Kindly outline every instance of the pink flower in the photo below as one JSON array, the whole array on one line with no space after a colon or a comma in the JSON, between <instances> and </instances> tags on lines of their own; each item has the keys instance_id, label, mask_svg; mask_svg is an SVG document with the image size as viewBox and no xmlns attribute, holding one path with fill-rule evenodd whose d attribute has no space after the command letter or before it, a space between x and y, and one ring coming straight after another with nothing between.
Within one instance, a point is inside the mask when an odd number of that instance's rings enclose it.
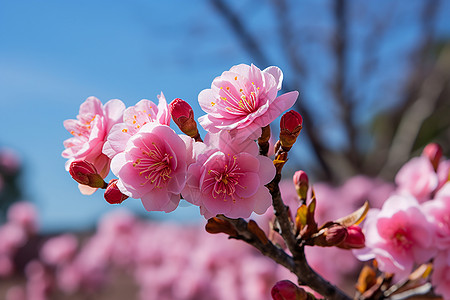
<instances>
[{"instance_id":1,"label":"pink flower","mask_svg":"<svg viewBox=\"0 0 450 300\"><path fill-rule=\"evenodd\" d=\"M186 186L182 193L184 198L189 202L200 207L201 214L207 219L218 214L224 214L230 218L249 217L253 211L259 214L264 213L271 204L271 196L268 190L264 185L270 182L275 174L275 169L271 160L264 156L259 155L257 144L253 141L248 140L242 143L236 142L227 132L207 136L204 143L209 147L198 154L197 161L189 166Z\"/></svg>"},{"instance_id":2,"label":"pink flower","mask_svg":"<svg viewBox=\"0 0 450 300\"><path fill-rule=\"evenodd\" d=\"M51 238L45 242L40 251L40 255L42 260L46 263L55 266L62 265L70 261L74 256L76 252L78 246L78 242L75 236L71 234L64 234L59 236Z\"/></svg>"},{"instance_id":3,"label":"pink flower","mask_svg":"<svg viewBox=\"0 0 450 300\"><path fill-rule=\"evenodd\" d=\"M7 217L9 222L16 224L23 228L28 234L32 233L36 233L38 229L38 213L35 206L31 202L21 201L13 204L8 210Z\"/></svg>"},{"instance_id":4,"label":"pink flower","mask_svg":"<svg viewBox=\"0 0 450 300\"><path fill-rule=\"evenodd\" d=\"M220 130L237 130L235 138L244 139L250 136L258 138L261 133L260 128L268 125L278 117L284 111L291 107L295 102L298 96L298 91L290 92L277 97L277 93L281 88L283 76L282 71L278 68L273 66L269 67L262 71L254 65L249 66L241 63L240 65L234 66L228 71L223 72L221 76L214 79L210 89L203 90L199 95L199 103L201 108L208 114L199 118L200 125L209 132L216 133Z\"/></svg>"},{"instance_id":5,"label":"pink flower","mask_svg":"<svg viewBox=\"0 0 450 300\"><path fill-rule=\"evenodd\" d=\"M423 209L430 221L434 226L436 230L436 244L437 248L443 250L450 249L450 183L447 183L442 187L436 195L434 200L428 201L422 204Z\"/></svg>"},{"instance_id":6,"label":"pink flower","mask_svg":"<svg viewBox=\"0 0 450 300\"><path fill-rule=\"evenodd\" d=\"M111 163L111 168L114 174L118 177L117 186L123 194L133 198L141 198L143 204L146 210L151 211L162 211L169 212L174 210L178 205L180 198L180 193L185 184L186 178L187 159L186 146L185 142L170 127L153 122L149 122L142 126L126 143L124 151L114 156Z\"/></svg>"},{"instance_id":7,"label":"pink flower","mask_svg":"<svg viewBox=\"0 0 450 300\"><path fill-rule=\"evenodd\" d=\"M444 184L445 184L450 181L450 160L441 160L441 161L438 166L437 170L438 182L439 180L438 186L436 190L438 190L444 186Z\"/></svg>"},{"instance_id":8,"label":"pink flower","mask_svg":"<svg viewBox=\"0 0 450 300\"><path fill-rule=\"evenodd\" d=\"M64 141L65 150L61 153L63 157L69 159L66 163L67 172L71 163L75 160L86 160L93 164L104 179L109 172L109 160L107 156L102 153L102 149L108 134L112 127L121 120L125 105L119 100L116 99L108 101L104 106L96 97L89 97L80 107L79 114L76 119L72 119L64 121L64 127L74 136ZM80 185L81 192L87 194L93 193L95 189Z\"/></svg>"},{"instance_id":9,"label":"pink flower","mask_svg":"<svg viewBox=\"0 0 450 300\"><path fill-rule=\"evenodd\" d=\"M136 105L126 109L123 115L123 122L120 123L114 126L111 131L103 148L103 153L112 159L116 154L125 151L125 146L129 138L138 132L142 126L148 123L153 122L164 125L170 125L170 117L168 105L162 92L158 97L159 101L158 105L149 100L145 99L141 100Z\"/></svg>"},{"instance_id":10,"label":"pink flower","mask_svg":"<svg viewBox=\"0 0 450 300\"><path fill-rule=\"evenodd\" d=\"M439 252L434 259L433 264L433 272L431 276L431 282L434 288L435 293L442 296L444 300L450 300L450 250L448 249L445 251Z\"/></svg>"},{"instance_id":11,"label":"pink flower","mask_svg":"<svg viewBox=\"0 0 450 300\"><path fill-rule=\"evenodd\" d=\"M415 196L420 203L430 199L432 192L438 187L438 177L428 157L423 156L413 158L402 167L398 172L395 178L395 181L398 186L398 191L401 193L406 193Z\"/></svg>"},{"instance_id":12,"label":"pink flower","mask_svg":"<svg viewBox=\"0 0 450 300\"><path fill-rule=\"evenodd\" d=\"M363 229L366 239L366 248L354 251L358 259L363 260L376 259L380 270L386 272L395 273L399 278L405 278L412 270L415 263L419 264L425 262L432 257L436 253L433 242L434 230L433 226L427 220L416 199L410 196L393 195L384 204L381 210L375 209L370 210L365 221Z\"/></svg>"}]
</instances>

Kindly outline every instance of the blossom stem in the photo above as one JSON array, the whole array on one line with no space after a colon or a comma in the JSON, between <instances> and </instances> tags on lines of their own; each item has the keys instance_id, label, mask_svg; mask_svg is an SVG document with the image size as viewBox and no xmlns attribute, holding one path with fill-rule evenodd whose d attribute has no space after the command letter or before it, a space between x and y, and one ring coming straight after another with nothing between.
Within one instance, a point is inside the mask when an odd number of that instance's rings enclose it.
<instances>
[{"instance_id":1,"label":"blossom stem","mask_svg":"<svg viewBox=\"0 0 450 300\"><path fill-rule=\"evenodd\" d=\"M262 127L262 132L261 137L258 138L258 143L260 151L260 155L268 156L269 146L269 142L271 133L270 126L271 125L266 125L268 126Z\"/></svg>"},{"instance_id":2,"label":"blossom stem","mask_svg":"<svg viewBox=\"0 0 450 300\"><path fill-rule=\"evenodd\" d=\"M290 269L297 277L300 285L306 285L308 286L328 299L350 300L351 298L342 291L315 272L309 265L306 259L303 246L298 246L296 238L294 234L292 223L290 219L287 206L283 202L279 188L279 183L281 179L281 174L277 174L268 187L272 197L275 214L281 229L281 234L287 245L292 255L295 265L294 269Z\"/></svg>"}]
</instances>

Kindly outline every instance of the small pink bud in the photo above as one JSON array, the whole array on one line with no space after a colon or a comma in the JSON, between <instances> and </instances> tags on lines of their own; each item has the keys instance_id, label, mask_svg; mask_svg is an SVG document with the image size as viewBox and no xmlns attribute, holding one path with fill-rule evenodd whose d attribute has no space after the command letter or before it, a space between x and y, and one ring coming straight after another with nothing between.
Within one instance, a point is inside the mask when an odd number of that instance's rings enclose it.
<instances>
[{"instance_id":1,"label":"small pink bud","mask_svg":"<svg viewBox=\"0 0 450 300\"><path fill-rule=\"evenodd\" d=\"M330 227L329 227L325 234L327 245L332 246L338 245L341 243L346 239L348 235L347 230L344 226L340 225L334 225Z\"/></svg>"},{"instance_id":2,"label":"small pink bud","mask_svg":"<svg viewBox=\"0 0 450 300\"><path fill-rule=\"evenodd\" d=\"M177 125L183 133L195 139L199 135L196 122L194 119L194 115L193 110L189 104L185 101L181 99L177 98L171 102L169 106L169 110L173 120Z\"/></svg>"},{"instance_id":3,"label":"small pink bud","mask_svg":"<svg viewBox=\"0 0 450 300\"><path fill-rule=\"evenodd\" d=\"M123 194L119 189L117 186L117 179L112 179L109 183L104 194L104 197L107 202L111 204L119 204L121 203L128 198L128 196Z\"/></svg>"},{"instance_id":4,"label":"small pink bud","mask_svg":"<svg viewBox=\"0 0 450 300\"><path fill-rule=\"evenodd\" d=\"M288 280L284 280L277 282L273 287L271 291L272 299L275 300L304 300L308 299L308 293L303 289L299 287L295 284L292 282Z\"/></svg>"},{"instance_id":5,"label":"small pink bud","mask_svg":"<svg viewBox=\"0 0 450 300\"><path fill-rule=\"evenodd\" d=\"M336 246L342 243L346 238L348 236L346 227L338 224L334 223L325 228L320 230L317 235L313 237L312 241L312 245L324 247L329 247Z\"/></svg>"},{"instance_id":6,"label":"small pink bud","mask_svg":"<svg viewBox=\"0 0 450 300\"><path fill-rule=\"evenodd\" d=\"M307 175L305 171L300 170L296 172L295 173L293 177L293 181L296 188L297 193L301 200L306 200L309 186L309 180Z\"/></svg>"},{"instance_id":7,"label":"small pink bud","mask_svg":"<svg viewBox=\"0 0 450 300\"><path fill-rule=\"evenodd\" d=\"M337 246L344 249L360 249L365 247L365 237L362 231L361 227L360 227L356 225L352 225L348 227L347 228L347 236L344 241L340 244Z\"/></svg>"},{"instance_id":8,"label":"small pink bud","mask_svg":"<svg viewBox=\"0 0 450 300\"><path fill-rule=\"evenodd\" d=\"M302 128L302 124L303 120L301 116L298 112L292 110L282 115L280 122L280 141L282 147L290 149L295 142Z\"/></svg>"},{"instance_id":9,"label":"small pink bud","mask_svg":"<svg viewBox=\"0 0 450 300\"><path fill-rule=\"evenodd\" d=\"M94 165L88 161L82 160L77 160L72 162L69 169L69 172L74 180L81 184L89 186L95 188L106 188L107 184L103 179L98 173Z\"/></svg>"},{"instance_id":10,"label":"small pink bud","mask_svg":"<svg viewBox=\"0 0 450 300\"><path fill-rule=\"evenodd\" d=\"M437 170L439 163L443 153L442 147L439 144L435 143L429 143L423 150L422 155L426 156L430 161L433 166L434 169Z\"/></svg>"}]
</instances>

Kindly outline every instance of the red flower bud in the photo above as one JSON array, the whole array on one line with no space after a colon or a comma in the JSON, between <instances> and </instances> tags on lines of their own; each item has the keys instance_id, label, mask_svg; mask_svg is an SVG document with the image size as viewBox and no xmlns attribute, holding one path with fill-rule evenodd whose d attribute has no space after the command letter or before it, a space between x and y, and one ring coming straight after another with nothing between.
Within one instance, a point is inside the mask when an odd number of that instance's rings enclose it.
<instances>
[{"instance_id":1,"label":"red flower bud","mask_svg":"<svg viewBox=\"0 0 450 300\"><path fill-rule=\"evenodd\" d=\"M442 147L439 144L435 143L429 143L423 150L422 155L427 156L436 171L443 153Z\"/></svg>"},{"instance_id":2,"label":"red flower bud","mask_svg":"<svg viewBox=\"0 0 450 300\"><path fill-rule=\"evenodd\" d=\"M271 291L272 299L275 300L304 300L308 299L308 293L303 289L299 287L295 284L292 282L288 280L284 280L277 282L273 287Z\"/></svg>"},{"instance_id":3,"label":"red flower bud","mask_svg":"<svg viewBox=\"0 0 450 300\"><path fill-rule=\"evenodd\" d=\"M360 227L355 225L354 225L347 227L347 236L344 241L340 244L337 246L344 249L357 249L364 248L365 246L365 237Z\"/></svg>"},{"instance_id":4,"label":"red flower bud","mask_svg":"<svg viewBox=\"0 0 450 300\"><path fill-rule=\"evenodd\" d=\"M181 99L177 98L171 102L169 106L169 110L173 120L177 125L183 133L193 138L199 137L196 121L194 119L194 114L192 109L190 105L185 101Z\"/></svg>"},{"instance_id":5,"label":"red flower bud","mask_svg":"<svg viewBox=\"0 0 450 300\"><path fill-rule=\"evenodd\" d=\"M298 112L292 110L282 115L280 122L280 141L282 147L290 149L295 142L302 128L302 124L303 120L301 116Z\"/></svg>"},{"instance_id":6,"label":"red flower bud","mask_svg":"<svg viewBox=\"0 0 450 300\"><path fill-rule=\"evenodd\" d=\"M336 246L342 243L346 238L348 236L346 227L338 224L334 223L325 228L320 230L317 235L313 237L312 244L313 245L324 247L329 247Z\"/></svg>"},{"instance_id":7,"label":"red flower bud","mask_svg":"<svg viewBox=\"0 0 450 300\"><path fill-rule=\"evenodd\" d=\"M309 186L309 180L307 175L305 171L300 170L296 172L295 173L293 177L293 181L296 188L297 193L301 200L306 200Z\"/></svg>"},{"instance_id":8,"label":"red flower bud","mask_svg":"<svg viewBox=\"0 0 450 300\"><path fill-rule=\"evenodd\" d=\"M104 197L107 202L111 204L119 204L121 203L128 198L128 196L123 194L119 189L117 186L117 179L112 179L109 183L104 194Z\"/></svg>"},{"instance_id":9,"label":"red flower bud","mask_svg":"<svg viewBox=\"0 0 450 300\"><path fill-rule=\"evenodd\" d=\"M327 230L325 235L327 244L331 246L339 245L341 243L346 239L348 235L347 230L344 226L340 225L335 225L333 226L332 226Z\"/></svg>"},{"instance_id":10,"label":"red flower bud","mask_svg":"<svg viewBox=\"0 0 450 300\"><path fill-rule=\"evenodd\" d=\"M98 172L93 164L87 161L83 160L77 160L72 162L69 169L69 172L74 180L83 185L86 185L95 188L106 188L107 184L106 183Z\"/></svg>"}]
</instances>

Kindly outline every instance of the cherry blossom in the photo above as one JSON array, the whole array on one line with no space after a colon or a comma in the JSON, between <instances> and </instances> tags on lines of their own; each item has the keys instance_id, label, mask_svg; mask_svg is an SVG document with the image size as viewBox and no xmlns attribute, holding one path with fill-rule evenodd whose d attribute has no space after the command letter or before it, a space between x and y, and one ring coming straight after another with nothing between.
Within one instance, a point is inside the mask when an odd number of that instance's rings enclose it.
<instances>
[{"instance_id":1,"label":"cherry blossom","mask_svg":"<svg viewBox=\"0 0 450 300\"><path fill-rule=\"evenodd\" d=\"M151 122L143 125L126 143L124 151L114 156L111 163L111 168L114 174L118 177L117 186L122 193L133 198L141 198L143 204L146 210L151 211L162 211L169 212L173 210L177 207L180 200L180 192L184 187L186 179L187 158L186 145L182 138L175 133L171 128L166 125L161 125L155 122Z\"/></svg>"},{"instance_id":2,"label":"cherry blossom","mask_svg":"<svg viewBox=\"0 0 450 300\"><path fill-rule=\"evenodd\" d=\"M373 209L368 213L363 229L366 239L366 248L353 251L360 260L367 260L375 258L377 260L379 269L385 272L395 273L399 279L404 278L411 272L415 264L424 263L436 253L434 246L434 227L428 221L425 215L416 199L410 196L402 195L392 195L384 204L381 210Z\"/></svg>"},{"instance_id":3,"label":"cherry blossom","mask_svg":"<svg viewBox=\"0 0 450 300\"><path fill-rule=\"evenodd\" d=\"M437 294L442 296L444 300L450 300L450 251L447 247L446 251L439 252L434 259L434 269L431 277L431 281L434 287L434 290Z\"/></svg>"},{"instance_id":4,"label":"cherry blossom","mask_svg":"<svg viewBox=\"0 0 450 300\"><path fill-rule=\"evenodd\" d=\"M68 172L71 163L75 160L85 160L93 164L96 168L101 176L105 178L109 172L109 165L110 161L108 157L102 153L102 149L108 134L112 127L117 123L121 121L125 105L119 100L116 99L108 101L104 106L96 97L88 97L85 102L81 104L77 119L72 119L64 121L64 126L73 136L63 142L66 149L62 152L62 156L68 159L65 166ZM97 190L86 186L80 185L81 193L90 194Z\"/></svg>"},{"instance_id":5,"label":"cherry blossom","mask_svg":"<svg viewBox=\"0 0 450 300\"><path fill-rule=\"evenodd\" d=\"M241 64L232 67L229 71L222 72L222 75L214 79L210 89L206 89L201 92L198 97L200 106L208 114L199 118L199 122L201 126L210 132L216 133L221 130L233 131L237 139L244 139L248 137L257 138L261 133L260 128L268 125L294 104L298 96L298 92L294 91L281 95L277 97L277 93L281 88L283 77L282 71L278 68L273 66L269 67L262 71L254 65L249 65Z\"/></svg>"},{"instance_id":6,"label":"cherry blossom","mask_svg":"<svg viewBox=\"0 0 450 300\"><path fill-rule=\"evenodd\" d=\"M418 202L423 202L431 198L431 193L438 187L438 177L428 157L423 156L413 158L409 161L400 169L395 178L395 181L398 186L398 192L409 194L417 198Z\"/></svg>"},{"instance_id":7,"label":"cherry blossom","mask_svg":"<svg viewBox=\"0 0 450 300\"><path fill-rule=\"evenodd\" d=\"M450 249L450 183L447 183L442 187L436 195L434 199L426 202L422 204L424 211L432 224L434 225L436 232L436 247L442 250Z\"/></svg>"},{"instance_id":8,"label":"cherry blossom","mask_svg":"<svg viewBox=\"0 0 450 300\"><path fill-rule=\"evenodd\" d=\"M123 114L123 122L116 124L111 130L103 147L103 153L112 159L117 153L124 151L126 143L130 137L137 133L142 126L150 122L154 122L165 125L170 125L170 117L168 105L165 97L162 92L158 97L159 101L158 105L151 101L146 99L141 100L134 106L127 108Z\"/></svg>"},{"instance_id":9,"label":"cherry blossom","mask_svg":"<svg viewBox=\"0 0 450 300\"><path fill-rule=\"evenodd\" d=\"M197 161L189 166L186 186L182 193L184 198L192 204L200 206L201 214L208 218L220 214L224 214L229 217L236 218L240 217L247 218L253 211L259 214L264 213L271 204L271 196L268 190L264 185L270 182L275 174L275 169L270 159L264 156L259 155L257 145L254 141L237 142L226 132L214 135L208 135L204 143L209 147L197 155Z\"/></svg>"}]
</instances>

